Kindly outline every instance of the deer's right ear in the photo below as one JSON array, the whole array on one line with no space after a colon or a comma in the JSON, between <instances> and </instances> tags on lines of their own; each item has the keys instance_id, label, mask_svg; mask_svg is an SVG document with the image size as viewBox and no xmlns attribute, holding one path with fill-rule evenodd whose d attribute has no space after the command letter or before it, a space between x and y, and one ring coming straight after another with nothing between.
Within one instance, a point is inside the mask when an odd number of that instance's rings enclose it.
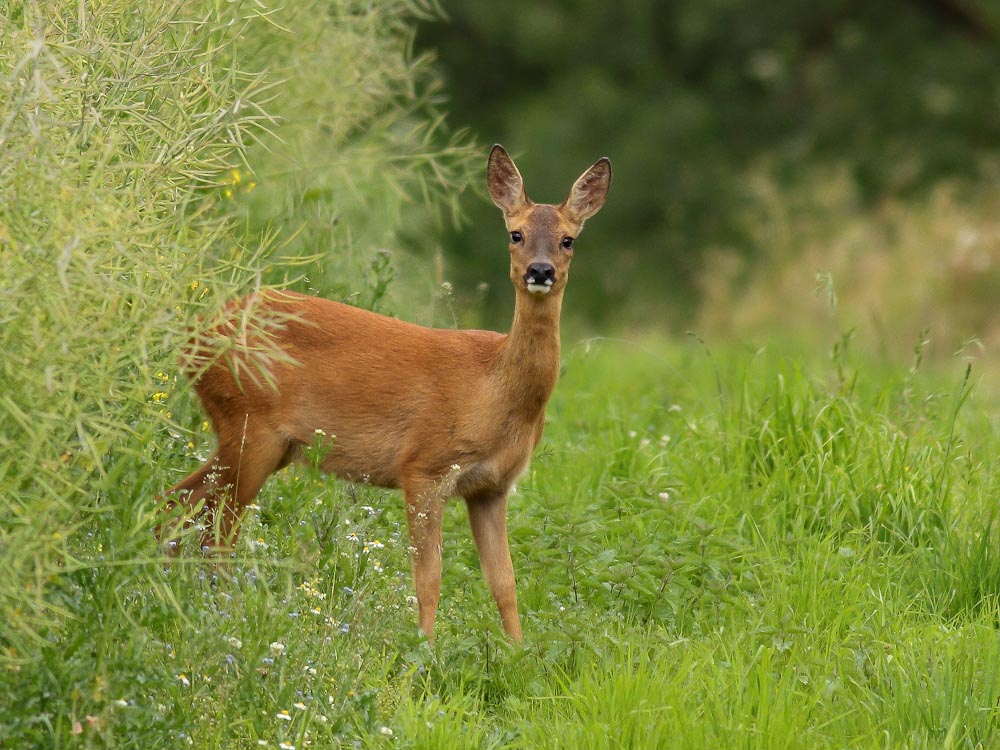
<instances>
[{"instance_id":1,"label":"deer's right ear","mask_svg":"<svg viewBox=\"0 0 1000 750\"><path fill-rule=\"evenodd\" d=\"M522 178L512 159L501 145L497 144L492 147L487 168L487 182L490 195L494 203L507 215L512 214L527 203L527 198L524 191Z\"/></svg>"}]
</instances>

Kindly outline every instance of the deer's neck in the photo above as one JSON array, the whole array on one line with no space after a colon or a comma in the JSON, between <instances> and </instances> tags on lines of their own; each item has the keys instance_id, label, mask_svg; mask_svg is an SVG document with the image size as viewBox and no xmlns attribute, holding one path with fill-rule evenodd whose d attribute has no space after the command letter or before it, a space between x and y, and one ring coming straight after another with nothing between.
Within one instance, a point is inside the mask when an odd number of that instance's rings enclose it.
<instances>
[{"instance_id":1,"label":"deer's neck","mask_svg":"<svg viewBox=\"0 0 1000 750\"><path fill-rule=\"evenodd\" d=\"M559 375L560 361L560 337L559 326L562 298L561 293L556 296L539 298L531 296L527 293L518 293L512 325L500 354L500 372L502 384L510 403L517 404L522 412L531 415L540 415L554 388Z\"/></svg>"}]
</instances>

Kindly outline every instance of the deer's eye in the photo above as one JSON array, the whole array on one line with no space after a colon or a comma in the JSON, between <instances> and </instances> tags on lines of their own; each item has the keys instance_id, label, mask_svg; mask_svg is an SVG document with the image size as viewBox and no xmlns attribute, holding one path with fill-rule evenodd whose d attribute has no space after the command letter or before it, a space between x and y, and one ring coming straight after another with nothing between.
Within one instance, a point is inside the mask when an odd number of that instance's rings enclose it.
<instances>
[{"instance_id":1,"label":"deer's eye","mask_svg":"<svg viewBox=\"0 0 1000 750\"><path fill-rule=\"evenodd\" d=\"M562 247L566 249L572 249L574 240L574 238L569 236L565 236L561 242Z\"/></svg>"},{"instance_id":2,"label":"deer's eye","mask_svg":"<svg viewBox=\"0 0 1000 750\"><path fill-rule=\"evenodd\" d=\"M522 232L517 231L513 231L510 233L511 241L516 244L521 242L523 238Z\"/></svg>"}]
</instances>

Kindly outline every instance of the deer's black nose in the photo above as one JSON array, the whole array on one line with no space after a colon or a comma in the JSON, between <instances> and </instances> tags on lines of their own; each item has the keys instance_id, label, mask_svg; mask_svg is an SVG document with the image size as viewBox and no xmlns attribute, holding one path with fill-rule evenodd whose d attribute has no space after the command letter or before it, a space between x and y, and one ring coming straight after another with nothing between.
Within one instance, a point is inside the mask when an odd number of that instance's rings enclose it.
<instances>
[{"instance_id":1,"label":"deer's black nose","mask_svg":"<svg viewBox=\"0 0 1000 750\"><path fill-rule=\"evenodd\" d=\"M556 275L554 267L549 263L530 263L524 276L525 282L530 285L539 285L550 286L554 283Z\"/></svg>"}]
</instances>

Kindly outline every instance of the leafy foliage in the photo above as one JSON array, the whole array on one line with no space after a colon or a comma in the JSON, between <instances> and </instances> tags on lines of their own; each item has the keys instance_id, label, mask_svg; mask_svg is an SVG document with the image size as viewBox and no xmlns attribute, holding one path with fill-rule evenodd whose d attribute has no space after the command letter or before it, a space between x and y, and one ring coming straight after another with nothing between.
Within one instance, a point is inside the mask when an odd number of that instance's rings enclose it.
<instances>
[{"instance_id":1,"label":"leafy foliage","mask_svg":"<svg viewBox=\"0 0 1000 750\"><path fill-rule=\"evenodd\" d=\"M414 3L308 2L283 10L236 3L165 2L139 4L15 3L2 12L5 43L0 51L0 294L0 379L5 384L0 400L0 588L8 614L0 625L0 642L25 659L23 638L36 634L56 609L58 577L95 564L75 558L68 543L91 518L117 515L136 534L153 525L154 501L169 477L134 479L183 431L172 414L180 405L177 354L201 319L238 293L267 281L301 280L288 274L309 257L324 259L309 285L346 298L366 289L365 270L391 279L391 264L373 250L391 245L408 200L438 200L462 179L467 152L457 140L439 146L439 118L428 101L435 83L424 61L408 55L409 23L427 9ZM339 214L351 218L350 231L330 230ZM314 195L324 179L347 187Z\"/></svg>"}]
</instances>

